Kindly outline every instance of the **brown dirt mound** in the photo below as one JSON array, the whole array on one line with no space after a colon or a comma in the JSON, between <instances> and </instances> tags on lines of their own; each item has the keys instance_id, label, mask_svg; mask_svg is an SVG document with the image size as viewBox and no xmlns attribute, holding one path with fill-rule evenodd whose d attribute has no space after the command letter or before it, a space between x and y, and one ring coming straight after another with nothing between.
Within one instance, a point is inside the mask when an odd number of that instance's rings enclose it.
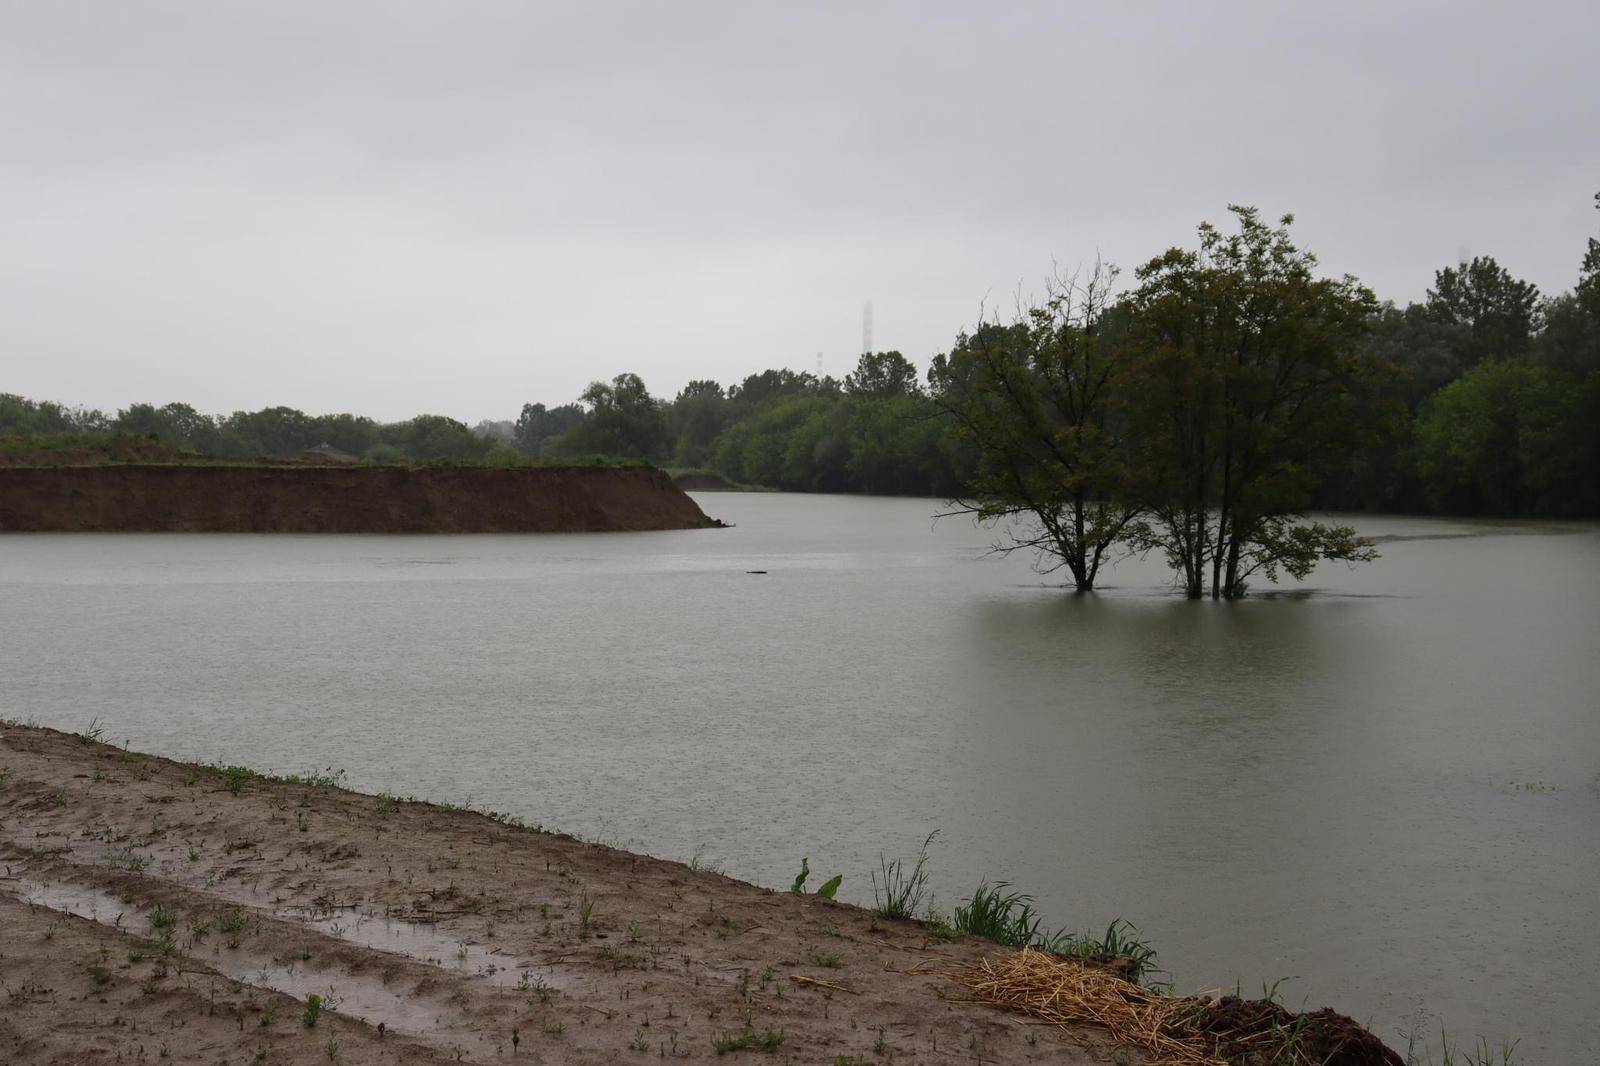
<instances>
[{"instance_id":1,"label":"brown dirt mound","mask_svg":"<svg viewBox=\"0 0 1600 1066\"><path fill-rule=\"evenodd\" d=\"M1242 1066L1275 1063L1315 1063L1324 1066L1405 1066L1399 1055L1353 1019L1327 1009L1298 1015L1273 1002L1225 996L1186 1020L1183 1028L1214 1039L1217 1055Z\"/></svg>"},{"instance_id":2,"label":"brown dirt mound","mask_svg":"<svg viewBox=\"0 0 1600 1066\"><path fill-rule=\"evenodd\" d=\"M704 528L718 525L660 469L640 467L404 467L295 464L279 465L120 465L0 467L0 532L503 533L639 531Z\"/></svg>"}]
</instances>

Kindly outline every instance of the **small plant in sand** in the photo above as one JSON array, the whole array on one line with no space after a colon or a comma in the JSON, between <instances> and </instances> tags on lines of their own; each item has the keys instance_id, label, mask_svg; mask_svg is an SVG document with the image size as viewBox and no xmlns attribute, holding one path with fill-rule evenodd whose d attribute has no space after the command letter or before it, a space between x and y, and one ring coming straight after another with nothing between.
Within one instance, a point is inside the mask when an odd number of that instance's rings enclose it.
<instances>
[{"instance_id":1,"label":"small plant in sand","mask_svg":"<svg viewBox=\"0 0 1600 1066\"><path fill-rule=\"evenodd\" d=\"M81 743L85 745L99 742L103 736L105 731L100 719L94 717L86 728L77 734Z\"/></svg>"},{"instance_id":2,"label":"small plant in sand","mask_svg":"<svg viewBox=\"0 0 1600 1066\"><path fill-rule=\"evenodd\" d=\"M719 1056L741 1050L752 1049L768 1053L775 1052L786 1041L786 1036L782 1031L769 1029L758 1034L750 1026L737 1033L729 1032L712 1037L712 1046Z\"/></svg>"},{"instance_id":3,"label":"small plant in sand","mask_svg":"<svg viewBox=\"0 0 1600 1066\"><path fill-rule=\"evenodd\" d=\"M237 796L241 794L246 784L257 776L254 771L242 766L231 765L218 767L216 771L221 778L224 786L230 794Z\"/></svg>"},{"instance_id":4,"label":"small plant in sand","mask_svg":"<svg viewBox=\"0 0 1600 1066\"><path fill-rule=\"evenodd\" d=\"M580 896L579 915L579 938L585 938L589 937L592 918L596 900L584 893Z\"/></svg>"},{"instance_id":5,"label":"small plant in sand","mask_svg":"<svg viewBox=\"0 0 1600 1066\"><path fill-rule=\"evenodd\" d=\"M688 864L690 871L717 874L724 873L721 863L707 857L707 848L704 844L697 846Z\"/></svg>"},{"instance_id":6,"label":"small plant in sand","mask_svg":"<svg viewBox=\"0 0 1600 1066\"><path fill-rule=\"evenodd\" d=\"M931 944L940 944L953 942L959 939L961 935L944 914L930 910L924 917L922 921L923 929Z\"/></svg>"},{"instance_id":7,"label":"small plant in sand","mask_svg":"<svg viewBox=\"0 0 1600 1066\"><path fill-rule=\"evenodd\" d=\"M227 936L229 948L235 948L239 946L240 935L247 925L249 919L242 909L236 908L217 920L217 926L220 932Z\"/></svg>"},{"instance_id":8,"label":"small plant in sand","mask_svg":"<svg viewBox=\"0 0 1600 1066\"><path fill-rule=\"evenodd\" d=\"M1407 1033L1406 1066L1516 1066L1515 1051L1519 1041L1505 1038L1499 1045L1492 1045L1481 1035L1473 1046L1465 1047L1452 1044L1445 1029L1441 1025L1439 1055L1437 1059L1427 1041L1414 1030Z\"/></svg>"},{"instance_id":9,"label":"small plant in sand","mask_svg":"<svg viewBox=\"0 0 1600 1066\"><path fill-rule=\"evenodd\" d=\"M915 919L922 910L927 891L928 871L928 850L939 831L934 829L925 839L914 861L908 867L902 859L889 860L880 852L880 871L872 876L876 914L882 918L908 920Z\"/></svg>"},{"instance_id":10,"label":"small plant in sand","mask_svg":"<svg viewBox=\"0 0 1600 1066\"><path fill-rule=\"evenodd\" d=\"M163 904L158 903L148 912L147 919L150 928L162 938L169 936L176 926L178 920L178 916L175 910Z\"/></svg>"},{"instance_id":11,"label":"small plant in sand","mask_svg":"<svg viewBox=\"0 0 1600 1066\"><path fill-rule=\"evenodd\" d=\"M308 996L302 1013L302 1023L307 1028L314 1028L324 1008L323 996L313 993Z\"/></svg>"},{"instance_id":12,"label":"small plant in sand","mask_svg":"<svg viewBox=\"0 0 1600 1066\"><path fill-rule=\"evenodd\" d=\"M821 898L833 900L843 880L843 874L838 874L824 882L817 890L815 894ZM795 894L803 894L805 885L810 873L808 857L803 857L801 867L791 887L791 892Z\"/></svg>"}]
</instances>

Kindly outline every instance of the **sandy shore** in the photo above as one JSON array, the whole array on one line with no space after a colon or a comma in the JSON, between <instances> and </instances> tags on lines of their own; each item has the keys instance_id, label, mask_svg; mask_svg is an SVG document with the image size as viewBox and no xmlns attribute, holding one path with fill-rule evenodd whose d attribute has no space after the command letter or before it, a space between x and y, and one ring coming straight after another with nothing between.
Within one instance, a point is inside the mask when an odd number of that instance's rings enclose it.
<instances>
[{"instance_id":1,"label":"sandy shore","mask_svg":"<svg viewBox=\"0 0 1600 1066\"><path fill-rule=\"evenodd\" d=\"M1066 1032L974 1002L955 980L915 970L955 970L1002 951L984 941L938 942L913 923L883 921L861 908L757 887L710 872L499 822L484 815L348 792L326 782L283 782L217 771L126 751L47 729L0 724L0 1061L15 1064L129 1062L231 1063L501 1062L600 1063L730 1056L789 1062L1013 1062L1106 1063L1129 1061L1094 1031Z\"/></svg>"}]
</instances>

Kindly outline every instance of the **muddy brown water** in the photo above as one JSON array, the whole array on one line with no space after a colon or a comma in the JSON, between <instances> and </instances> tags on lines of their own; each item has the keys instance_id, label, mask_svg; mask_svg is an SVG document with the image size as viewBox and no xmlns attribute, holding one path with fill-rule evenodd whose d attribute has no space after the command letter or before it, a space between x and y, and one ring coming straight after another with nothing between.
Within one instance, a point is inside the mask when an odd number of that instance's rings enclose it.
<instances>
[{"instance_id":1,"label":"muddy brown water","mask_svg":"<svg viewBox=\"0 0 1600 1066\"><path fill-rule=\"evenodd\" d=\"M1139 924L1181 992L1274 983L1290 1006L1336 1006L1403 1048L1405 1030L1520 1039L1519 1062L1556 1064L1600 1059L1594 1016L1600 967L1600 539L1595 527L1356 517L1385 555L1369 568L1322 567L1309 581L1232 605L1180 601L1153 560L1124 563L1095 597L1067 595L1021 560L984 557L993 534L957 520L932 523L933 501L707 493L701 506L736 529L590 536L380 537L66 535L0 537L0 715L76 731L99 718L111 739L162 754L292 772L342 767L352 787L479 805L656 854L718 863L734 876L785 886L808 855L815 881L843 872L841 896L869 903L880 851L906 856L935 828L930 864L936 907L955 906L983 876L1013 881L1054 924L1097 929L1119 915Z\"/></svg>"}]
</instances>

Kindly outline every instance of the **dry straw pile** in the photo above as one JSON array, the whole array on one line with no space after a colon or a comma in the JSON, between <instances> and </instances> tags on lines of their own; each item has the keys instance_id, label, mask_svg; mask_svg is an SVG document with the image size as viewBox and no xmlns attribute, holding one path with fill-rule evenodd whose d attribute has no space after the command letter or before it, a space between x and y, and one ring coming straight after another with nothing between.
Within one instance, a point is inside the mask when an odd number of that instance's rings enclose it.
<instances>
[{"instance_id":1,"label":"dry straw pile","mask_svg":"<svg viewBox=\"0 0 1600 1066\"><path fill-rule=\"evenodd\" d=\"M1142 1050L1151 1066L1226 1066L1230 1063L1270 1063L1285 1066L1404 1066L1397 1053L1352 1019L1327 1009L1297 1014L1268 999L1170 997L1148 990L1095 964L1027 948L985 960L975 968L949 975L964 983L980 1001L1041 1018L1069 1031L1074 1027L1101 1026L1116 1042Z\"/></svg>"},{"instance_id":2,"label":"dry straw pile","mask_svg":"<svg viewBox=\"0 0 1600 1066\"><path fill-rule=\"evenodd\" d=\"M1149 1053L1151 1066L1228 1066L1209 1049L1215 1044L1190 1030L1195 1014L1204 1007L1204 1001L1162 996L1101 969L1024 947L1020 952L984 960L977 968L955 974L981 1001L1038 1017L1064 1027L1090 1025L1102 1026L1116 1042L1138 1047Z\"/></svg>"}]
</instances>

